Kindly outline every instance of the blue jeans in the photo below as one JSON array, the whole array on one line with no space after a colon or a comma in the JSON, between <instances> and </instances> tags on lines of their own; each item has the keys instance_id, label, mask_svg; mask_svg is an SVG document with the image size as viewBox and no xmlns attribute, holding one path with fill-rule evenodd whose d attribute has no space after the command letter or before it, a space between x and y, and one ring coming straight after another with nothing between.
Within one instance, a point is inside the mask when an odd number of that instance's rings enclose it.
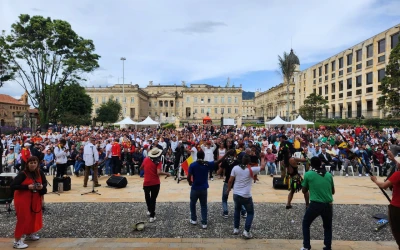
<instances>
[{"instance_id":1,"label":"blue jeans","mask_svg":"<svg viewBox=\"0 0 400 250\"><path fill-rule=\"evenodd\" d=\"M365 162L363 159L361 164L359 161L358 164L358 168L359 174L362 174L363 169L363 165L362 163L364 163L365 164L367 169L366 171L367 173L367 170L370 171L371 167L369 160L368 162Z\"/></svg>"},{"instance_id":2,"label":"blue jeans","mask_svg":"<svg viewBox=\"0 0 400 250\"><path fill-rule=\"evenodd\" d=\"M305 213L302 224L303 236L303 247L306 248L311 249L310 240L310 227L312 223L318 216L322 217L324 232L324 243L325 247L324 250L330 250L332 242L332 223L333 211L332 204L315 202L311 201L311 202Z\"/></svg>"},{"instance_id":3,"label":"blue jeans","mask_svg":"<svg viewBox=\"0 0 400 250\"><path fill-rule=\"evenodd\" d=\"M253 202L252 197L248 198L245 198L239 195L233 194L233 199L235 204L234 219L234 228L239 228L240 222L240 211L242 206L244 206L247 212L247 217L245 223L245 229L248 233L250 231L252 223L254 216L254 206Z\"/></svg>"},{"instance_id":4,"label":"blue jeans","mask_svg":"<svg viewBox=\"0 0 400 250\"><path fill-rule=\"evenodd\" d=\"M228 202L227 204L228 198L229 196L227 194L228 184L224 182L222 194L222 203L223 213L224 215L228 215ZM244 206L242 206L241 209L241 214L244 215L246 214L246 210Z\"/></svg>"},{"instance_id":5,"label":"blue jeans","mask_svg":"<svg viewBox=\"0 0 400 250\"><path fill-rule=\"evenodd\" d=\"M269 174L274 174L275 172L276 166L274 162L267 162L267 165Z\"/></svg>"},{"instance_id":6,"label":"blue jeans","mask_svg":"<svg viewBox=\"0 0 400 250\"><path fill-rule=\"evenodd\" d=\"M207 204L207 197L208 191L207 189L201 190L194 190L192 189L190 193L190 204L191 220L196 221L197 221L196 208L197 200L200 200L201 212L202 219L201 222L203 225L207 225L207 215L208 211Z\"/></svg>"},{"instance_id":7,"label":"blue jeans","mask_svg":"<svg viewBox=\"0 0 400 250\"><path fill-rule=\"evenodd\" d=\"M79 170L82 168L84 168L84 162L82 162L76 161L74 167L74 171L75 173L79 173Z\"/></svg>"},{"instance_id":8,"label":"blue jeans","mask_svg":"<svg viewBox=\"0 0 400 250\"><path fill-rule=\"evenodd\" d=\"M112 158L107 158L105 162L105 167L106 165L105 170L105 174L108 175L112 172L110 172L111 170Z\"/></svg>"}]
</instances>

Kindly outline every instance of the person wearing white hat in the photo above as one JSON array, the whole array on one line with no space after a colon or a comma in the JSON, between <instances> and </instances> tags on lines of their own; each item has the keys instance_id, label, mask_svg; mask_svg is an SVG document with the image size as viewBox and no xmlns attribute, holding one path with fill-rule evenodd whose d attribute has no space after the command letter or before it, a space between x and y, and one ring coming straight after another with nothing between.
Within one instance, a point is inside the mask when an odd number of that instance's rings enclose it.
<instances>
[{"instance_id":1,"label":"person wearing white hat","mask_svg":"<svg viewBox=\"0 0 400 250\"><path fill-rule=\"evenodd\" d=\"M144 170L144 177L143 188L148 211L147 213L150 217L149 223L153 223L156 219L155 215L156 201L160 188L160 180L159 176L162 175L170 176L170 173L162 172L162 165L161 158L162 150L156 147L155 147L148 152L148 156L143 161L140 170Z\"/></svg>"}]
</instances>

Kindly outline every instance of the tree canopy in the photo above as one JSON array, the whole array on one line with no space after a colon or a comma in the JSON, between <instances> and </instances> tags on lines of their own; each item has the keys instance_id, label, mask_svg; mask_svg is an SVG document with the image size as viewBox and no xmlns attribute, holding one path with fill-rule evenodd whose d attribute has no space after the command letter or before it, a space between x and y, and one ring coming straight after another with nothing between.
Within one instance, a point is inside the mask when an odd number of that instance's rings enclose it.
<instances>
[{"instance_id":1,"label":"tree canopy","mask_svg":"<svg viewBox=\"0 0 400 250\"><path fill-rule=\"evenodd\" d=\"M400 116L400 41L396 46L391 52L388 65L386 66L386 70L385 76L381 82L381 95L378 99L377 104L378 108L383 111L385 115L389 113L393 116Z\"/></svg>"},{"instance_id":2,"label":"tree canopy","mask_svg":"<svg viewBox=\"0 0 400 250\"><path fill-rule=\"evenodd\" d=\"M299 108L299 112L302 117L307 120L311 120L315 122L317 118L321 118L323 109L329 108L327 106L328 100L325 100L323 96L312 93L304 100L304 105L303 105Z\"/></svg>"},{"instance_id":3,"label":"tree canopy","mask_svg":"<svg viewBox=\"0 0 400 250\"><path fill-rule=\"evenodd\" d=\"M112 96L111 96L108 101L108 102L101 104L101 106L96 110L96 114L97 116L95 119L96 122L107 123L115 123L121 115L122 107L120 103L114 100Z\"/></svg>"},{"instance_id":4,"label":"tree canopy","mask_svg":"<svg viewBox=\"0 0 400 250\"><path fill-rule=\"evenodd\" d=\"M284 79L284 81L287 85L287 90L289 95L289 85L292 80L294 73L296 69L296 65L300 63L299 62L298 58L294 54L292 50L290 54L289 54L285 52L283 53L283 57L282 57L278 55L278 63L280 72L282 75ZM286 111L286 119L289 120L289 115ZM289 101L288 104L286 105L289 105Z\"/></svg>"},{"instance_id":5,"label":"tree canopy","mask_svg":"<svg viewBox=\"0 0 400 250\"><path fill-rule=\"evenodd\" d=\"M85 80L84 74L91 72L99 67L98 62L100 56L94 53L95 47L92 40L85 39L79 36L74 31L68 22L61 20L53 20L49 17L45 18L41 16L30 16L26 14L22 14L16 23L12 24L10 34L0 38L0 54L4 59L9 67L15 74L15 81L21 85L28 93L33 106L39 109L41 124L47 124L50 117L57 105L51 105L59 102L60 96L64 87L72 83Z\"/></svg>"}]
</instances>

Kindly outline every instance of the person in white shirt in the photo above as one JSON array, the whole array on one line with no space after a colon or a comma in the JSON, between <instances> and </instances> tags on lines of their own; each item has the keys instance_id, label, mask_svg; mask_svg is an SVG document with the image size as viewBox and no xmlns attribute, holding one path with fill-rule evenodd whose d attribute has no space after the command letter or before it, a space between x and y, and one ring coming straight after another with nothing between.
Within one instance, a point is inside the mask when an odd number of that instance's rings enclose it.
<instances>
[{"instance_id":1,"label":"person in white shirt","mask_svg":"<svg viewBox=\"0 0 400 250\"><path fill-rule=\"evenodd\" d=\"M56 160L56 164L57 172L56 177L61 177L66 174L67 163L68 159L67 157L69 154L68 148L66 148L66 141L65 139L61 139L59 142L59 144L54 149L54 153Z\"/></svg>"},{"instance_id":2,"label":"person in white shirt","mask_svg":"<svg viewBox=\"0 0 400 250\"><path fill-rule=\"evenodd\" d=\"M106 166L105 173L107 175L111 175L111 167L112 159L112 155L111 148L112 150L111 140L109 139L107 140L106 151L105 149L106 153L106 164L105 162Z\"/></svg>"},{"instance_id":3,"label":"person in white shirt","mask_svg":"<svg viewBox=\"0 0 400 250\"><path fill-rule=\"evenodd\" d=\"M92 168L93 174L92 179L94 183L93 183L95 187L98 187L102 185L98 183L98 166L99 154L95 145L94 146L95 140L95 138L90 138L88 143L84 146L83 159L85 163L84 183L83 187L87 187L87 184L90 171Z\"/></svg>"},{"instance_id":4,"label":"person in white shirt","mask_svg":"<svg viewBox=\"0 0 400 250\"><path fill-rule=\"evenodd\" d=\"M233 234L239 234L240 218L240 213L243 205L247 212L247 214L243 236L246 238L252 238L250 231L252 223L254 216L254 206L251 192L252 186L254 180L253 177L258 174L265 169L265 158L263 153L261 153L261 160L260 167L251 167L250 165L251 159L249 155L244 155L242 159L242 164L236 166L232 169L230 178L228 184L227 195L231 190L234 182L233 191L233 197L235 205L234 214L234 229Z\"/></svg>"},{"instance_id":5,"label":"person in white shirt","mask_svg":"<svg viewBox=\"0 0 400 250\"><path fill-rule=\"evenodd\" d=\"M163 137L160 137L160 139L158 143L161 147L162 145L162 147L164 151L167 147L167 143L165 142Z\"/></svg>"},{"instance_id":6,"label":"person in white shirt","mask_svg":"<svg viewBox=\"0 0 400 250\"><path fill-rule=\"evenodd\" d=\"M205 154L204 161L209 161L207 162L214 161L214 151L216 148L215 143L214 145L211 141L207 141L206 144L206 146L205 147L203 143L201 146L201 148ZM209 173L209 177L213 182L213 172L211 169Z\"/></svg>"},{"instance_id":7,"label":"person in white shirt","mask_svg":"<svg viewBox=\"0 0 400 250\"><path fill-rule=\"evenodd\" d=\"M191 143L191 147L190 151L193 161L193 162L197 161L197 153L198 151L196 147L196 143L194 142Z\"/></svg>"}]
</instances>

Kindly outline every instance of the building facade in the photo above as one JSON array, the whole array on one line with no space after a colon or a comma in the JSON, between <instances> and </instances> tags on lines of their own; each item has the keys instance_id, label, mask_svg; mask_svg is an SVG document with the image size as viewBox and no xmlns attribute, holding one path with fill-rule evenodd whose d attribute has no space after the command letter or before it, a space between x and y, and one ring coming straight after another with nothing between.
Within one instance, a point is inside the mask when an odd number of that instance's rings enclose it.
<instances>
[{"instance_id":1,"label":"building facade","mask_svg":"<svg viewBox=\"0 0 400 250\"><path fill-rule=\"evenodd\" d=\"M256 117L254 101L254 99L249 99L251 100L243 100L242 103L242 115L243 119L255 119Z\"/></svg>"},{"instance_id":2,"label":"building facade","mask_svg":"<svg viewBox=\"0 0 400 250\"><path fill-rule=\"evenodd\" d=\"M86 92L92 99L94 104L92 118L96 116L96 110L112 96L116 100L121 103L123 111L121 116L127 116L136 121L140 121L149 116L153 119L162 122L173 122L177 116L181 121L192 121L199 122L208 114L216 124L219 122L221 117L228 118L234 118L241 117L242 113L242 87L235 87L228 84L224 87L218 87L205 84L192 84L188 87L184 81L179 85L166 85L154 84L151 80L145 88L141 88L137 85L127 84L123 85L119 84L109 87L90 87L86 88Z\"/></svg>"},{"instance_id":3,"label":"building facade","mask_svg":"<svg viewBox=\"0 0 400 250\"><path fill-rule=\"evenodd\" d=\"M0 126L21 127L36 128L39 119L37 109L30 109L30 106L28 102L28 93L24 93L20 99L16 99L8 95L0 94Z\"/></svg>"}]
</instances>

